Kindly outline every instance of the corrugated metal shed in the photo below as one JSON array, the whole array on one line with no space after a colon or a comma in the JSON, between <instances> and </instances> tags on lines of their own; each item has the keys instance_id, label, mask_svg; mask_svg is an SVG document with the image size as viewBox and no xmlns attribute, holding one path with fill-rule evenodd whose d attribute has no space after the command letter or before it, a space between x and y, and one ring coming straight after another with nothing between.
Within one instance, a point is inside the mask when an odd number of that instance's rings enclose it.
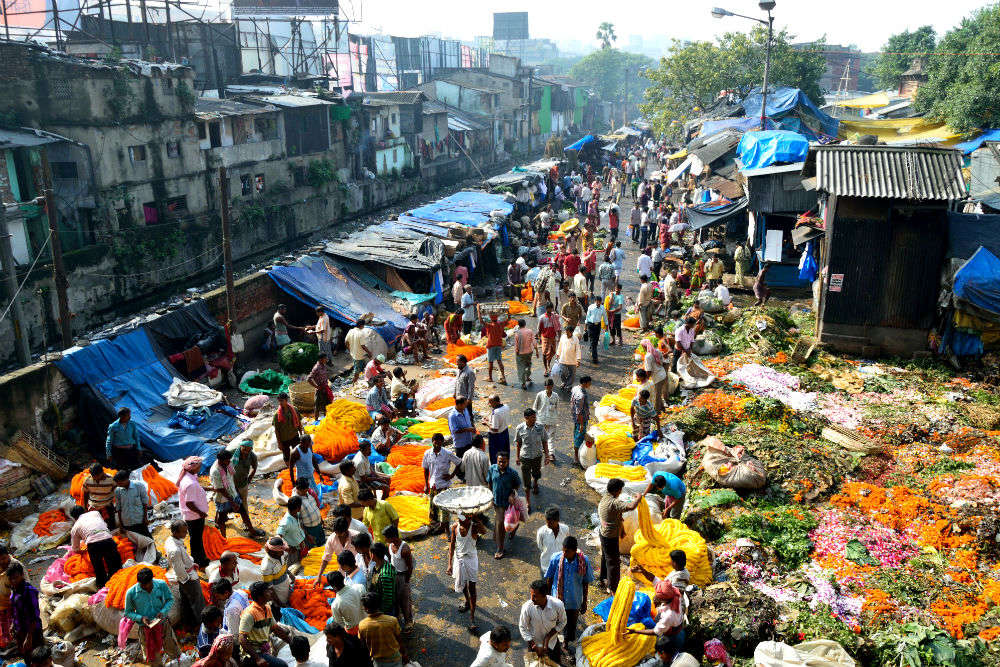
<instances>
[{"instance_id":1,"label":"corrugated metal shed","mask_svg":"<svg viewBox=\"0 0 1000 667\"><path fill-rule=\"evenodd\" d=\"M967 196L961 171L963 157L958 150L909 147L838 145L813 147L818 189L839 196L926 200L949 200L962 199Z\"/></svg>"},{"instance_id":2,"label":"corrugated metal shed","mask_svg":"<svg viewBox=\"0 0 1000 667\"><path fill-rule=\"evenodd\" d=\"M31 128L22 128L19 130L0 128L0 148L9 148L32 147L64 141L74 143L69 139L56 134Z\"/></svg>"},{"instance_id":3,"label":"corrugated metal shed","mask_svg":"<svg viewBox=\"0 0 1000 667\"><path fill-rule=\"evenodd\" d=\"M746 189L749 199L749 209L757 213L773 213L800 214L817 208L817 192L805 190L802 184L802 175L793 171L788 172L780 171L746 178Z\"/></svg>"}]
</instances>

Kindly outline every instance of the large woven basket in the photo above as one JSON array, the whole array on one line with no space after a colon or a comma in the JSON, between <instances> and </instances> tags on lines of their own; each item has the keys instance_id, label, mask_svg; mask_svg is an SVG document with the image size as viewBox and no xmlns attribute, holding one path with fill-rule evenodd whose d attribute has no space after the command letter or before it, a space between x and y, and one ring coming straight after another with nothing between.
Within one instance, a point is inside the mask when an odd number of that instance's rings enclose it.
<instances>
[{"instance_id":1,"label":"large woven basket","mask_svg":"<svg viewBox=\"0 0 1000 667\"><path fill-rule=\"evenodd\" d=\"M25 465L33 470L47 474L55 480L61 480L67 477L70 471L69 461L51 450L37 435L21 430L14 435L4 456L8 459Z\"/></svg>"}]
</instances>

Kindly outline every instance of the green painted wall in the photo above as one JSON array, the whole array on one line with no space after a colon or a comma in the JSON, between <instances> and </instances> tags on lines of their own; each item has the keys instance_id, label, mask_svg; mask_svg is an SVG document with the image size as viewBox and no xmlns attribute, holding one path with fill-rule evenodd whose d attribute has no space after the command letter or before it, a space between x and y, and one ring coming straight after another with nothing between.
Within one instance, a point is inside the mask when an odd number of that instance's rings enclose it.
<instances>
[{"instance_id":1,"label":"green painted wall","mask_svg":"<svg viewBox=\"0 0 1000 667\"><path fill-rule=\"evenodd\" d=\"M583 121L583 111L586 105L586 102L583 89L581 88L574 88L574 101L575 105L574 112L574 123L578 126L582 125Z\"/></svg>"},{"instance_id":2,"label":"green painted wall","mask_svg":"<svg viewBox=\"0 0 1000 667\"><path fill-rule=\"evenodd\" d=\"M551 133L552 129L552 116L551 107L552 95L551 86L543 86L541 94L540 108L538 113L539 125L539 133L543 135Z\"/></svg>"}]
</instances>

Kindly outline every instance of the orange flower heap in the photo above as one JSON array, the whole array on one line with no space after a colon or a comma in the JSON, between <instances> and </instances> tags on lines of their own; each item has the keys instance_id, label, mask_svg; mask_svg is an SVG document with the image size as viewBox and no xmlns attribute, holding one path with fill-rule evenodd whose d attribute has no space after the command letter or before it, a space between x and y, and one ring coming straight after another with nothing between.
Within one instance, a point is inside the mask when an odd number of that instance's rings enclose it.
<instances>
[{"instance_id":1,"label":"orange flower heap","mask_svg":"<svg viewBox=\"0 0 1000 667\"><path fill-rule=\"evenodd\" d=\"M720 390L701 393L690 402L692 406L705 408L709 414L709 418L714 422L726 426L734 422L743 420L745 416L743 408L748 399L744 396L730 394Z\"/></svg>"},{"instance_id":2,"label":"orange flower heap","mask_svg":"<svg viewBox=\"0 0 1000 667\"><path fill-rule=\"evenodd\" d=\"M297 579L289 598L289 606L302 612L307 623L318 630L322 630L332 614L330 607L330 600L335 598L335 594L325 589L317 589L313 587L313 582Z\"/></svg>"}]
</instances>

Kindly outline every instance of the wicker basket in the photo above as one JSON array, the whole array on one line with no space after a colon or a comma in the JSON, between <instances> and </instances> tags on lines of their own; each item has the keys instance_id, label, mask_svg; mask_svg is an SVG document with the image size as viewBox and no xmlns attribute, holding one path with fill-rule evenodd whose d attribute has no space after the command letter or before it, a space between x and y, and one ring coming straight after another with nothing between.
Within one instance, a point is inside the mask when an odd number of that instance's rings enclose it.
<instances>
[{"instance_id":1,"label":"wicker basket","mask_svg":"<svg viewBox=\"0 0 1000 667\"><path fill-rule=\"evenodd\" d=\"M69 474L70 470L69 461L56 453L43 443L39 437L29 432L21 430L17 432L11 440L8 448L5 457L11 460L25 465L35 471L47 474L55 480L65 479Z\"/></svg>"},{"instance_id":2,"label":"wicker basket","mask_svg":"<svg viewBox=\"0 0 1000 667\"><path fill-rule=\"evenodd\" d=\"M316 388L311 384L307 382L296 382L291 385L288 392L291 404L300 413L313 413L315 409L315 396Z\"/></svg>"},{"instance_id":3,"label":"wicker basket","mask_svg":"<svg viewBox=\"0 0 1000 667\"><path fill-rule=\"evenodd\" d=\"M821 436L825 439L835 443L848 450L869 454L885 451L883 445L853 430L834 424L830 424L822 429Z\"/></svg>"},{"instance_id":4,"label":"wicker basket","mask_svg":"<svg viewBox=\"0 0 1000 667\"><path fill-rule=\"evenodd\" d=\"M28 476L9 483L0 483L0 500L6 500L27 494L31 489L32 478Z\"/></svg>"}]
</instances>

